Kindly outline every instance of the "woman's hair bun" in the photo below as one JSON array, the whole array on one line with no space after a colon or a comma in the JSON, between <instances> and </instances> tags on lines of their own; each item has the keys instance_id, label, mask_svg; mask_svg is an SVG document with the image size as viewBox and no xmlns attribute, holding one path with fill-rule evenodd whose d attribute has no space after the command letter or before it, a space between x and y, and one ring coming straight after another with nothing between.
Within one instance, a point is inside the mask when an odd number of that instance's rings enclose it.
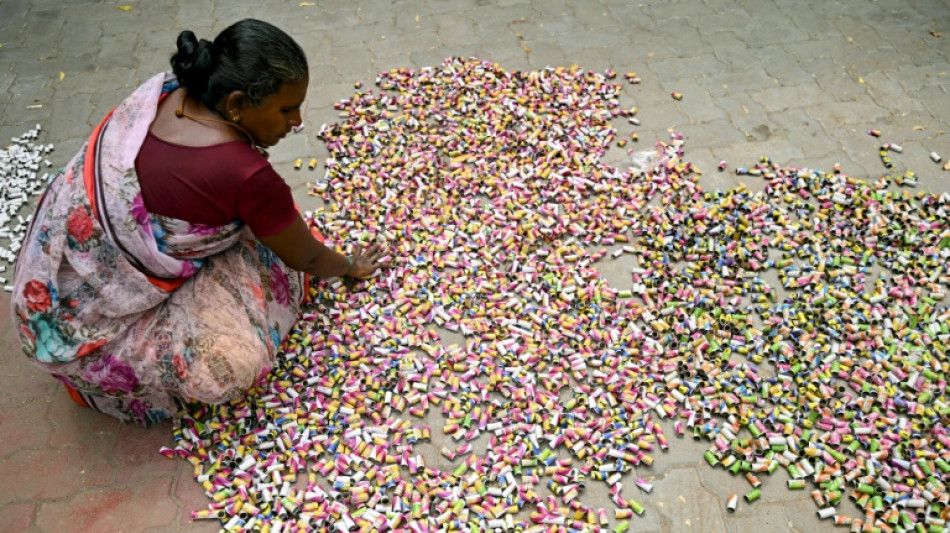
<instances>
[{"instance_id":1,"label":"woman's hair bun","mask_svg":"<svg viewBox=\"0 0 950 533\"><path fill-rule=\"evenodd\" d=\"M276 93L283 83L300 81L307 78L308 70L305 54L298 44L287 34L272 24L254 19L245 19L228 26L212 42L197 39L193 32L187 30L180 33L177 40L177 52L171 57L171 67L181 86L210 109L216 109L224 97L236 91L243 93L247 105L259 106L267 96Z\"/></svg>"},{"instance_id":2,"label":"woman's hair bun","mask_svg":"<svg viewBox=\"0 0 950 533\"><path fill-rule=\"evenodd\" d=\"M205 92L212 69L212 55L211 51L212 43L204 39L198 40L194 33L188 29L180 33L177 39L177 53L172 56L171 61L172 70L178 79L180 84L198 98Z\"/></svg>"}]
</instances>

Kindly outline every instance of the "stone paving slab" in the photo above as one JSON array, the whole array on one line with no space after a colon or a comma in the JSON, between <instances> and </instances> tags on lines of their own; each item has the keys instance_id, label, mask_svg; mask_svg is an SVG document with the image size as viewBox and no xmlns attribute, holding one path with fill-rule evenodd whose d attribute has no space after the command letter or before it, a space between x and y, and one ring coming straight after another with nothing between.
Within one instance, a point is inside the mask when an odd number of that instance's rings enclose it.
<instances>
[{"instance_id":1,"label":"stone paving slab","mask_svg":"<svg viewBox=\"0 0 950 533\"><path fill-rule=\"evenodd\" d=\"M272 150L272 159L305 209L316 206L305 185L321 173L291 170L294 158L326 157L314 134L319 125L336 119L331 104L350 95L356 79L371 84L378 70L435 65L448 56L478 56L513 70L576 65L592 70L637 71L643 83L623 86L622 104L641 108L638 149L646 149L675 127L687 137L687 157L705 171L703 187L735 187L740 177L713 170L721 159L734 166L750 166L767 154L780 164L829 169L837 162L851 176L875 177L883 172L868 128L885 129L888 139L906 147L894 164L918 172L921 190L950 191L950 176L927 158L931 150L950 156L950 75L950 4L945 0L880 1L734 0L558 0L380 0L363 2L244 0L93 1L55 0L0 0L0 144L39 123L44 126L42 141L56 144L55 163L63 166L96 122L137 84L167 66L177 32L190 28L206 39L241 17L259 17L281 26L299 41L311 59L311 82L304 116L310 128ZM0 298L0 514L4 531L47 532L124 531L128 532L217 531L215 522L191 522L189 513L207 503L202 489L193 481L191 465L158 457L158 447L172 443L169 423L147 431L123 426L72 404L58 385L25 362L10 323L6 295ZM705 443L673 438L669 453L657 453L653 468L639 467L636 474L654 480L656 491L641 497L649 511L631 522L631 531L653 532L704 531L832 531L831 524L819 522L808 494L785 491L783 474L764 478L763 497L753 505L742 502L734 515L724 510L727 494L748 490L744 480L706 466L700 457ZM625 278L623 263L604 267L604 275L620 283ZM431 464L441 464L437 439L426 453ZM627 154L613 148L606 160L619 165ZM634 127L617 123L620 135L630 135ZM673 90L686 95L678 103L668 96Z\"/></svg>"}]
</instances>

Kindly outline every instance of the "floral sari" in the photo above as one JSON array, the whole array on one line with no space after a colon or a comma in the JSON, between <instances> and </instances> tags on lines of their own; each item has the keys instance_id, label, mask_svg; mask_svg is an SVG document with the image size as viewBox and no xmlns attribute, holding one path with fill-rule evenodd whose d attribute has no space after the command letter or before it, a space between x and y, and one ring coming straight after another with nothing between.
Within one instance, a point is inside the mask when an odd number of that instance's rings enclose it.
<instances>
[{"instance_id":1,"label":"floral sari","mask_svg":"<svg viewBox=\"0 0 950 533\"><path fill-rule=\"evenodd\" d=\"M181 401L219 403L235 399L270 371L282 338L292 327L305 294L302 275L288 268L239 221L220 227L211 227L147 213L133 164L163 95L177 87L174 79L163 73L150 79L107 116L67 167L55 176L40 201L18 259L12 304L25 354L78 393L86 404L125 421L149 424L174 413Z\"/></svg>"}]
</instances>

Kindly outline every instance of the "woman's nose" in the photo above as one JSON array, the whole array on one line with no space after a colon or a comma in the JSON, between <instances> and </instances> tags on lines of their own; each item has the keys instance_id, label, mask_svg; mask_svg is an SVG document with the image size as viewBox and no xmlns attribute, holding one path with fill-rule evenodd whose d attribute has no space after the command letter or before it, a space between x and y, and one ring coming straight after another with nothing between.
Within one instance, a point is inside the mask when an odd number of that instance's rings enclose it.
<instances>
[{"instance_id":1,"label":"woman's nose","mask_svg":"<svg viewBox=\"0 0 950 533\"><path fill-rule=\"evenodd\" d=\"M303 121L302 117L299 112L289 120L291 128L295 133L301 131L303 128Z\"/></svg>"}]
</instances>

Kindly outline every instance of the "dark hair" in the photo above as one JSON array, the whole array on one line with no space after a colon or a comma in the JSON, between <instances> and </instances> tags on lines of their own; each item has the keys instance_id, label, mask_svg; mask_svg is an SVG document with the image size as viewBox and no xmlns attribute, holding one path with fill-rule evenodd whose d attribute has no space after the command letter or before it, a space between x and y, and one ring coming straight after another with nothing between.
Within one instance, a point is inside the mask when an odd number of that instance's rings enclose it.
<instances>
[{"instance_id":1,"label":"dark hair","mask_svg":"<svg viewBox=\"0 0 950 533\"><path fill-rule=\"evenodd\" d=\"M216 109L222 99L235 90L243 91L251 105L259 105L265 97L277 92L283 83L300 81L308 75L308 69L305 54L298 44L282 30L266 22L253 19L246 19L233 24L221 32L212 43L204 39L198 40L192 31L186 30L180 33L177 40L177 52L171 58L172 69L182 87L211 109Z\"/></svg>"}]
</instances>

